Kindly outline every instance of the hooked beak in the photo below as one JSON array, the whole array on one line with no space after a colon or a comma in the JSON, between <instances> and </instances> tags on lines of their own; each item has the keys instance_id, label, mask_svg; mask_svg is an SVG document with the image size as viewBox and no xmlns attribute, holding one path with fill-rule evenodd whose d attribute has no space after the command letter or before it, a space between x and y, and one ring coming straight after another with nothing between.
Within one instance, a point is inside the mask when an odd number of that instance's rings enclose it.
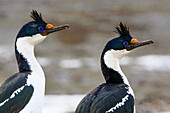
<instances>
[{"instance_id":1,"label":"hooked beak","mask_svg":"<svg viewBox=\"0 0 170 113\"><path fill-rule=\"evenodd\" d=\"M136 39L132 39L129 45L124 47L126 48L127 52L128 51L132 50L141 46L152 44L154 44L154 41L153 40L139 41Z\"/></svg>"},{"instance_id":2,"label":"hooked beak","mask_svg":"<svg viewBox=\"0 0 170 113\"><path fill-rule=\"evenodd\" d=\"M49 24L47 24L45 30L44 29L41 33L41 35L45 36L51 33L59 31L70 28L70 26L68 24L64 25L56 26L54 27L53 25Z\"/></svg>"}]
</instances>

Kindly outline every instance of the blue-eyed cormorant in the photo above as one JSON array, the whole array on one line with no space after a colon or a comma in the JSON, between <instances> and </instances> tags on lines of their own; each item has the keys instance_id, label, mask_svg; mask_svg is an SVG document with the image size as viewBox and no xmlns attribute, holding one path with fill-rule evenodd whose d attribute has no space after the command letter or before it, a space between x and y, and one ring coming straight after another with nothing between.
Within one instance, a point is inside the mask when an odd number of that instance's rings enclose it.
<instances>
[{"instance_id":1,"label":"blue-eyed cormorant","mask_svg":"<svg viewBox=\"0 0 170 113\"><path fill-rule=\"evenodd\" d=\"M106 83L103 83L88 94L82 99L77 108L75 113L134 113L136 112L135 107L135 103L134 101L135 97L132 89L126 77L122 71L119 65L119 59L126 55L132 50L138 47L150 44L153 44L153 41L149 40L150 41L141 41L141 42L136 39L135 39L130 35L129 30L126 26L121 23L120 22L120 26L116 28L117 32L120 36L109 41L106 45L102 53L101 58L101 69L103 74L106 81Z\"/></svg>"},{"instance_id":2,"label":"blue-eyed cormorant","mask_svg":"<svg viewBox=\"0 0 170 113\"><path fill-rule=\"evenodd\" d=\"M0 87L0 113L41 113L43 104L45 85L45 78L44 73L41 67L37 61L34 55L34 46L38 44L44 40L48 34L58 31L63 30L70 27L68 25L64 25L55 27L52 25L45 22L42 18L41 13L39 13L35 10L34 9L31 13L31 17L35 20L24 25L20 30L16 38L15 45L15 52L19 70L19 72L9 77Z\"/></svg>"}]
</instances>

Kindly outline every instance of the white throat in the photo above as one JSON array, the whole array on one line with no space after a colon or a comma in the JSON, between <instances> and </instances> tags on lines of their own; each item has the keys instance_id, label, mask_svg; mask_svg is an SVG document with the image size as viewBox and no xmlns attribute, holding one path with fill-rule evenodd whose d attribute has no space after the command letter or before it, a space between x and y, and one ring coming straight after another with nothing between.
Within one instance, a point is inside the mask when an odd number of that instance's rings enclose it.
<instances>
[{"instance_id":1,"label":"white throat","mask_svg":"<svg viewBox=\"0 0 170 113\"><path fill-rule=\"evenodd\" d=\"M31 37L24 37L18 38L16 44L16 48L19 53L23 55L24 58L26 58L26 61L27 59L29 66L30 64L31 70L36 72L37 70L37 66L39 70L40 68L41 70L41 68L35 57L34 52L34 46L41 42L45 39L46 36L43 36L39 34L33 36Z\"/></svg>"},{"instance_id":2,"label":"white throat","mask_svg":"<svg viewBox=\"0 0 170 113\"><path fill-rule=\"evenodd\" d=\"M126 49L122 50L114 50L112 49L108 51L104 54L104 62L108 68L112 69L116 71L120 74L122 78L124 83L130 86L130 85L126 77L122 71L120 67L119 61L120 59L121 58L125 55L129 53L129 51L124 50Z\"/></svg>"}]
</instances>

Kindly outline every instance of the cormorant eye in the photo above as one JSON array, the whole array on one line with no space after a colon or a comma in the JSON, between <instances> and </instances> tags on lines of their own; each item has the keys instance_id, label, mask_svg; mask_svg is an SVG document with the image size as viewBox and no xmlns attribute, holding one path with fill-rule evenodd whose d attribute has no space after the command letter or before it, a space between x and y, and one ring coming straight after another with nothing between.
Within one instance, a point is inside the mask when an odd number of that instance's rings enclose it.
<instances>
[{"instance_id":1,"label":"cormorant eye","mask_svg":"<svg viewBox=\"0 0 170 113\"><path fill-rule=\"evenodd\" d=\"M43 31L45 29L41 26L39 27L38 28L39 31Z\"/></svg>"},{"instance_id":2,"label":"cormorant eye","mask_svg":"<svg viewBox=\"0 0 170 113\"><path fill-rule=\"evenodd\" d=\"M124 46L128 46L130 44L126 41L124 41L123 44Z\"/></svg>"}]
</instances>

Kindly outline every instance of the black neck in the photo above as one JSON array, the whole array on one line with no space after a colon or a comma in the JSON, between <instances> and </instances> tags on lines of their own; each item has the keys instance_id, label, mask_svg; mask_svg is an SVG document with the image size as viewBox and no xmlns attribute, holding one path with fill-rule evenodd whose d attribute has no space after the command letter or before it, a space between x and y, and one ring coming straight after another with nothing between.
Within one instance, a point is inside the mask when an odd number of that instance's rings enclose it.
<instances>
[{"instance_id":1,"label":"black neck","mask_svg":"<svg viewBox=\"0 0 170 113\"><path fill-rule=\"evenodd\" d=\"M27 59L21 54L23 53L19 53L17 49L16 44L15 45L15 53L17 61L19 72L30 71L31 71L30 64L29 66Z\"/></svg>"},{"instance_id":2,"label":"black neck","mask_svg":"<svg viewBox=\"0 0 170 113\"><path fill-rule=\"evenodd\" d=\"M121 75L116 71L112 69L108 68L104 62L104 53L103 51L101 58L101 69L106 81L106 83L116 83L114 84L124 83L124 82Z\"/></svg>"}]
</instances>

